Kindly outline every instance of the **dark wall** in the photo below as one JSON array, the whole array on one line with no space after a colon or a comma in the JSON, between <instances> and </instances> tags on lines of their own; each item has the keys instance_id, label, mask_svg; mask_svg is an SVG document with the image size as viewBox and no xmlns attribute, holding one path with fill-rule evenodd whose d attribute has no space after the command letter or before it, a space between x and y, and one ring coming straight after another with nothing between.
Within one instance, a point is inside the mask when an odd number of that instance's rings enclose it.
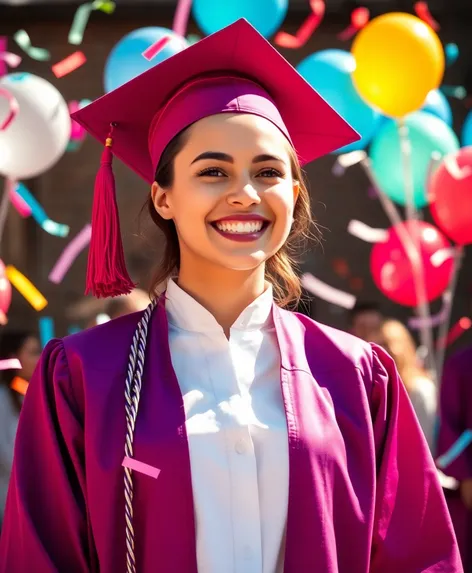
<instances>
[{"instance_id":1,"label":"dark wall","mask_svg":"<svg viewBox=\"0 0 472 573\"><path fill-rule=\"evenodd\" d=\"M335 159L331 156L322 159L309 166L307 172L311 186L313 209L324 236L323 245L307 254L303 268L335 287L351 292L363 299L376 300L384 306L386 313L403 318L408 316L408 310L392 304L377 291L369 275L369 258L370 246L350 236L346 230L349 221L355 217L374 227L387 227L388 221L378 201L369 197L367 180L359 166L351 168L344 177L336 178L330 173ZM118 9L112 17L93 12L81 48L89 59L83 67L61 79L55 79L49 67L77 49L66 42L73 10L14 8L4 10L0 25L0 35L12 36L19 27L27 29L33 44L48 48L52 55L52 63L36 62L25 56L19 69L40 75L58 87L66 100L98 97L103 94L102 75L106 58L114 44L124 35L134 29L150 25L172 26L172 9L155 6L140 10ZM33 221L23 221L13 210L9 216L1 257L24 271L45 294L51 304L42 312L55 317L59 335L65 334L67 323L65 312L69 305L80 298L83 290L87 254L80 256L59 287L48 282L48 274L65 244L65 240L49 236L37 227ZM89 221L94 178L101 151L101 146L89 137L79 151L66 154L52 170L28 184L53 220L70 225L72 237ZM130 269L145 287L150 269L159 249L159 240L143 217L143 229L147 238L139 238L138 216L147 194L146 185L116 160L115 171L124 242ZM463 84L467 81L472 45L470 34L471 16L452 11L440 14L442 42L457 42L462 56L446 73L445 83L452 85ZM350 44L338 41L335 34L348 24L349 13L329 15L307 45L298 51L283 50L283 54L294 64L312 52L327 48L349 49ZM469 288L472 278L469 251L464 262L454 307L454 320L468 313ZM316 300L310 311L319 320L340 327L345 327L345 314L340 308ZM37 315L16 293L10 315L12 321L36 324ZM458 133L467 111L464 101L451 100ZM305 13L292 13L283 28L293 32L304 17ZM12 39L8 47L13 51L19 52ZM189 32L198 33L191 23ZM437 311L438 304L433 305L433 311Z\"/></svg>"}]
</instances>

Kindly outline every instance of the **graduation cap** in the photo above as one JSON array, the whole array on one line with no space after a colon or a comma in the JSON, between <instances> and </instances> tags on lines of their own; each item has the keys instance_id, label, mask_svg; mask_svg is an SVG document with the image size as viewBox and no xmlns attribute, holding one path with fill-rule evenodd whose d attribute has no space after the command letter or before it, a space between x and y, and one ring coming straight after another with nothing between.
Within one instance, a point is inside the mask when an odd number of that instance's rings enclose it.
<instances>
[{"instance_id":1,"label":"graduation cap","mask_svg":"<svg viewBox=\"0 0 472 573\"><path fill-rule=\"evenodd\" d=\"M357 133L245 19L241 19L174 55L73 114L72 118L105 146L95 186L92 220L92 232L87 273L87 291L99 297L126 294L134 287L125 266L111 162L113 154L149 183L153 183L160 157L171 140L184 129L200 119L219 113L252 113L272 121L290 141L302 165L360 139Z\"/></svg>"}]
</instances>

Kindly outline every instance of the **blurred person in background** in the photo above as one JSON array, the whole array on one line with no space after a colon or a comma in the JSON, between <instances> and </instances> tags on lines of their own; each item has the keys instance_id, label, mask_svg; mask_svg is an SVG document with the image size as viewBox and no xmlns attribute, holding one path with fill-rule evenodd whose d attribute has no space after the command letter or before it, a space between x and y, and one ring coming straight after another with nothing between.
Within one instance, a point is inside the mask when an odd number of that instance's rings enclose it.
<instances>
[{"instance_id":1,"label":"blurred person in background","mask_svg":"<svg viewBox=\"0 0 472 573\"><path fill-rule=\"evenodd\" d=\"M435 384L426 371L418 361L416 345L412 336L404 324L397 320L387 318L381 328L381 336L383 340L383 345L395 361L397 368L408 394L431 451L433 454L435 447L435 430L437 415L437 397Z\"/></svg>"},{"instance_id":2,"label":"blurred person in background","mask_svg":"<svg viewBox=\"0 0 472 573\"><path fill-rule=\"evenodd\" d=\"M118 318L126 315L145 310L150 302L150 295L143 290L136 288L131 293L109 299L106 304L104 311L104 313L112 319Z\"/></svg>"},{"instance_id":3,"label":"blurred person in background","mask_svg":"<svg viewBox=\"0 0 472 573\"><path fill-rule=\"evenodd\" d=\"M472 345L455 353L446 361L442 376L440 396L440 421L438 441L438 455L443 455L462 435L467 430L472 430ZM472 443L449 464L442 469L445 474L456 479L459 484L458 489L446 491L446 498L456 533L464 565L464 570L468 573L472 573Z\"/></svg>"},{"instance_id":4,"label":"blurred person in background","mask_svg":"<svg viewBox=\"0 0 472 573\"><path fill-rule=\"evenodd\" d=\"M34 333L26 331L5 331L0 338L0 360L17 358L22 366L21 370L6 370L0 372L0 530L2 523L13 457L13 450L19 415L21 408L23 396L11 388L11 382L17 376L28 382L31 378L40 356L41 350L39 339Z\"/></svg>"},{"instance_id":5,"label":"blurred person in background","mask_svg":"<svg viewBox=\"0 0 472 573\"><path fill-rule=\"evenodd\" d=\"M367 342L372 342L383 346L384 342L382 335L382 325L385 318L380 309L379 305L373 302L359 302L350 310L348 318L349 326L348 331L355 336Z\"/></svg>"}]
</instances>

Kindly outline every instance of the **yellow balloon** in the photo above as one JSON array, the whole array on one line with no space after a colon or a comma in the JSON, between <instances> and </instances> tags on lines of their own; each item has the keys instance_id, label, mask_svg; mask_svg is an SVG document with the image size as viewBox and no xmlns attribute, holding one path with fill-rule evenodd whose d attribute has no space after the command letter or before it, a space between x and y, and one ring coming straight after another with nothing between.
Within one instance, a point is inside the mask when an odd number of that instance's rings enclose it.
<instances>
[{"instance_id":1,"label":"yellow balloon","mask_svg":"<svg viewBox=\"0 0 472 573\"><path fill-rule=\"evenodd\" d=\"M356 62L356 67L352 77L357 90L364 100L387 115L395 117L401 117L422 107L428 93L440 85L444 73L445 59L442 45L437 35L428 24L413 15L402 13L388 13L375 18L360 31L355 39L351 50Z\"/></svg>"}]
</instances>

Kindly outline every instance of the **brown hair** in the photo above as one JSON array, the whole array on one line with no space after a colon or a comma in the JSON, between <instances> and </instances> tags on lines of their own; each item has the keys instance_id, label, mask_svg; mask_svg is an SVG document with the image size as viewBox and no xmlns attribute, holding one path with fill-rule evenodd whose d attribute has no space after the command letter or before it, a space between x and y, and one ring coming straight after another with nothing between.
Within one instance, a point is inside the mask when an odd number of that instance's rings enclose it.
<instances>
[{"instance_id":1,"label":"brown hair","mask_svg":"<svg viewBox=\"0 0 472 573\"><path fill-rule=\"evenodd\" d=\"M265 273L267 279L273 285L275 301L282 307L295 305L299 302L302 292L299 278L296 272L297 267L296 258L310 238L317 237L318 233L312 217L309 192L296 154L290 146L291 171L293 179L299 182L299 194L294 209L294 221L287 240L280 250L266 261ZM158 293L158 287L163 283L179 269L180 259L180 252L177 232L173 221L164 219L157 213L150 194L146 204L153 221L164 235L165 241L164 253L160 264L154 275L150 291L151 296L155 297ZM163 189L172 186L174 175L174 159L186 143L188 131L184 130L169 143L163 153L156 171L155 180ZM316 233L312 232L312 225Z\"/></svg>"}]
</instances>

